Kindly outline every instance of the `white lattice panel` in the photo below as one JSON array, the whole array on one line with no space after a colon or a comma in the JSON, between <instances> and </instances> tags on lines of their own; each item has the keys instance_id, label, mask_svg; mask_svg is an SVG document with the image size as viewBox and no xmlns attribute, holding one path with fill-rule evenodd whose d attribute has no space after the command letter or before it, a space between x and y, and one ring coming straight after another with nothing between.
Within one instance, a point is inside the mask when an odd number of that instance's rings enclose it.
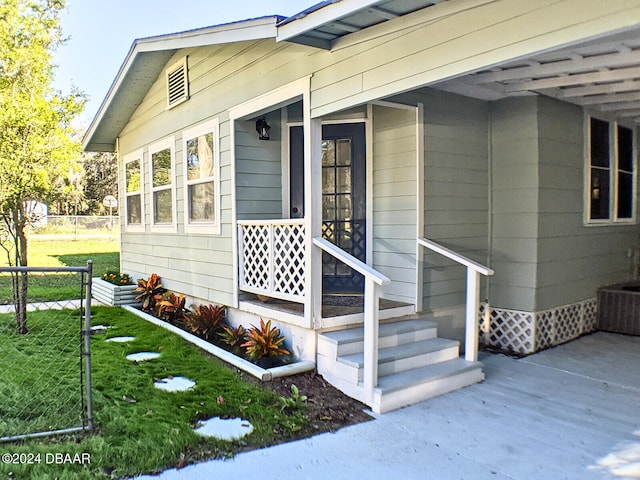
<instances>
[{"instance_id":1,"label":"white lattice panel","mask_svg":"<svg viewBox=\"0 0 640 480\"><path fill-rule=\"evenodd\" d=\"M500 309L491 309L488 316L486 314L488 325L483 325L483 335L482 340L484 344L506 350L522 354L534 352L535 338L535 332L534 317L532 313L528 312Z\"/></svg>"},{"instance_id":2,"label":"white lattice panel","mask_svg":"<svg viewBox=\"0 0 640 480\"><path fill-rule=\"evenodd\" d=\"M302 221L281 220L258 222L239 222L240 264L240 288L245 291L302 303L304 302L306 275L305 229Z\"/></svg>"},{"instance_id":3,"label":"white lattice panel","mask_svg":"<svg viewBox=\"0 0 640 480\"><path fill-rule=\"evenodd\" d=\"M274 228L274 250L273 255L274 287L273 285L274 292L282 293L287 295L304 296L305 290L305 240L304 227L301 225L276 225Z\"/></svg>"},{"instance_id":4,"label":"white lattice panel","mask_svg":"<svg viewBox=\"0 0 640 480\"><path fill-rule=\"evenodd\" d=\"M504 309L490 309L489 313L484 315L481 321L482 341L487 345L522 354L530 353L566 342L594 330L597 321L596 312L597 304L596 299L589 299L584 301L539 312L526 312Z\"/></svg>"},{"instance_id":5,"label":"white lattice panel","mask_svg":"<svg viewBox=\"0 0 640 480\"><path fill-rule=\"evenodd\" d=\"M242 249L241 253L242 257L241 286L267 291L269 290L269 274L270 260L269 256L270 244L270 229L268 225L249 225L242 228Z\"/></svg>"}]
</instances>

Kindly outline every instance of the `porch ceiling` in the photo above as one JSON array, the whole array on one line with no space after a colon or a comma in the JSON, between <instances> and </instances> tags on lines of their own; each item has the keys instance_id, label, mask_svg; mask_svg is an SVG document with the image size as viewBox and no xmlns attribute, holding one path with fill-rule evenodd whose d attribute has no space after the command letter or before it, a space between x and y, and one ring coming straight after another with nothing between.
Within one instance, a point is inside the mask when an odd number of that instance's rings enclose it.
<instances>
[{"instance_id":1,"label":"porch ceiling","mask_svg":"<svg viewBox=\"0 0 640 480\"><path fill-rule=\"evenodd\" d=\"M435 85L438 89L486 100L495 100L511 96L541 94L579 105L614 116L640 125L640 28L606 37L548 52L536 54L524 59L520 59Z\"/></svg>"}]
</instances>

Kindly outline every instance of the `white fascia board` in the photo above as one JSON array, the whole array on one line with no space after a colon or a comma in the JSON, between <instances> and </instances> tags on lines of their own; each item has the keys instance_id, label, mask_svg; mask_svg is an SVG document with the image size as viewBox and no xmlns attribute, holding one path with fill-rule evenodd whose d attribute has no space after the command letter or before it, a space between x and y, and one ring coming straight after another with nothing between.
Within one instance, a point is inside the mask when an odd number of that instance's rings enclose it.
<instances>
[{"instance_id":1,"label":"white fascia board","mask_svg":"<svg viewBox=\"0 0 640 480\"><path fill-rule=\"evenodd\" d=\"M247 41L271 38L275 38L277 32L276 25L281 17L272 16L197 29L166 35L145 38L137 40L137 51L142 52L162 50L168 50Z\"/></svg>"},{"instance_id":2,"label":"white fascia board","mask_svg":"<svg viewBox=\"0 0 640 480\"><path fill-rule=\"evenodd\" d=\"M291 20L284 23L278 27L276 41L286 41L310 31L322 25L339 19L363 9L379 4L383 0L338 0L338 1L311 12L305 15L304 12L293 16ZM294 18L299 15L302 18Z\"/></svg>"}]
</instances>

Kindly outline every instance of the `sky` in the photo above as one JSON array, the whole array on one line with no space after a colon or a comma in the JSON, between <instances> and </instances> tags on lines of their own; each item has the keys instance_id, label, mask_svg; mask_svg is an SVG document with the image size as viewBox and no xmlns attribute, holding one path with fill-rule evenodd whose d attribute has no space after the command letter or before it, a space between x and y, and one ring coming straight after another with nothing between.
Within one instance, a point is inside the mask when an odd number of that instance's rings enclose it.
<instances>
[{"instance_id":1,"label":"sky","mask_svg":"<svg viewBox=\"0 0 640 480\"><path fill-rule=\"evenodd\" d=\"M140 38L176 32L252 18L273 15L291 16L319 2L319 0L100 0L68 0L68 9L61 16L62 31L69 40L56 52L56 78L54 87L64 93L70 93L72 85L90 97L85 109L79 120L80 126L88 126L106 95L134 40Z\"/></svg>"}]
</instances>

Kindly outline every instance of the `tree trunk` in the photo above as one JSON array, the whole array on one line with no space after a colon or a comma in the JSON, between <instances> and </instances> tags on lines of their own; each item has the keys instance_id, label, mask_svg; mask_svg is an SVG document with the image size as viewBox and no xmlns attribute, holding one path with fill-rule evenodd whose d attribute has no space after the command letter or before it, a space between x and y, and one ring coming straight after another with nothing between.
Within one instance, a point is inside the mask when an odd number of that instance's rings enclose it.
<instances>
[{"instance_id":1,"label":"tree trunk","mask_svg":"<svg viewBox=\"0 0 640 480\"><path fill-rule=\"evenodd\" d=\"M17 272L15 276L16 284L14 287L15 299L15 309L16 325L18 333L25 334L29 332L27 325L28 278L28 272ZM27 267L27 242L26 219L25 212L21 210L17 214L15 220L17 220L15 224L16 258L16 265Z\"/></svg>"}]
</instances>

